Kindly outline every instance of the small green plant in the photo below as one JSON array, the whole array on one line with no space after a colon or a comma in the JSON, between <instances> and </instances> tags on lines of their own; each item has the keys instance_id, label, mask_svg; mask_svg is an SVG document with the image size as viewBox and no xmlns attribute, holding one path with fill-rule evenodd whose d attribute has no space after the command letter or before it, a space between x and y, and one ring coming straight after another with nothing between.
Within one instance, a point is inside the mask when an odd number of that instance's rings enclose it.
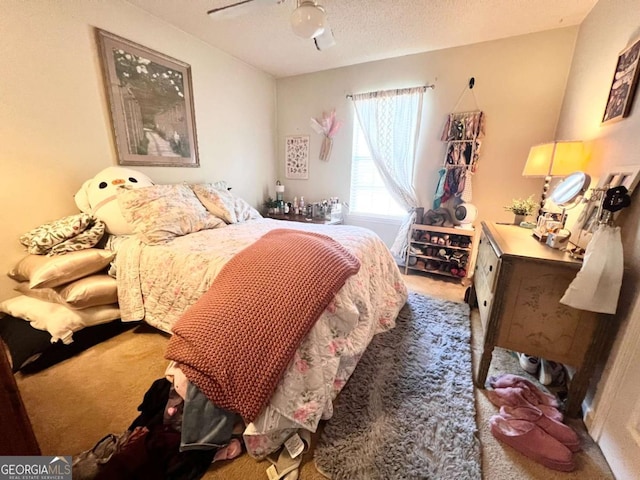
<instances>
[{"instance_id":1,"label":"small green plant","mask_svg":"<svg viewBox=\"0 0 640 480\"><path fill-rule=\"evenodd\" d=\"M523 215L527 216L532 214L538 206L537 202L533 201L533 194L524 200L520 199L513 199L511 204L504 206L504 210L512 212L514 215Z\"/></svg>"},{"instance_id":2,"label":"small green plant","mask_svg":"<svg viewBox=\"0 0 640 480\"><path fill-rule=\"evenodd\" d=\"M278 202L273 199L272 197L268 197L268 198L264 203L264 207L268 209L273 208L277 208L278 206Z\"/></svg>"}]
</instances>

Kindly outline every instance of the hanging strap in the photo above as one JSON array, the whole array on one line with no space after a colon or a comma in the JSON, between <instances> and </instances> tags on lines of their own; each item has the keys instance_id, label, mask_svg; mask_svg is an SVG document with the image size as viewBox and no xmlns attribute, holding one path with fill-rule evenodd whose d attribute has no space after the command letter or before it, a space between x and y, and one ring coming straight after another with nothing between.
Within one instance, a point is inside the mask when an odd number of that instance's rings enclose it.
<instances>
[{"instance_id":1,"label":"hanging strap","mask_svg":"<svg viewBox=\"0 0 640 480\"><path fill-rule=\"evenodd\" d=\"M455 112L460 103L467 92L467 91L471 91L473 97L476 110L480 110L477 99L474 92L473 88L475 84L475 77L470 77L468 84L469 85L464 87L452 111Z\"/></svg>"}]
</instances>

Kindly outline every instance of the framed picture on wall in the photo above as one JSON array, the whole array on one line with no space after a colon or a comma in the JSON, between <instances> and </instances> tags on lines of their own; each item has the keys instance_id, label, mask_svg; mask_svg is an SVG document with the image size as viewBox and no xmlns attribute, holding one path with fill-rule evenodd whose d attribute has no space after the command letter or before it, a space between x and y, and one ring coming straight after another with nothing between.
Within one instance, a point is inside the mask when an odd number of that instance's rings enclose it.
<instances>
[{"instance_id":1,"label":"framed picture on wall","mask_svg":"<svg viewBox=\"0 0 640 480\"><path fill-rule=\"evenodd\" d=\"M308 179L309 169L309 151L310 137L306 135L285 136L285 170L286 178L293 179Z\"/></svg>"},{"instance_id":2,"label":"framed picture on wall","mask_svg":"<svg viewBox=\"0 0 640 480\"><path fill-rule=\"evenodd\" d=\"M154 166L199 167L199 162L197 146L190 65L100 29L96 29L96 33L119 164L123 165Z\"/></svg>"},{"instance_id":3,"label":"framed picture on wall","mask_svg":"<svg viewBox=\"0 0 640 480\"><path fill-rule=\"evenodd\" d=\"M638 81L640 50L640 40L637 40L634 44L626 49L619 55L608 99L603 118L603 123L612 122L623 118L629 115Z\"/></svg>"}]
</instances>

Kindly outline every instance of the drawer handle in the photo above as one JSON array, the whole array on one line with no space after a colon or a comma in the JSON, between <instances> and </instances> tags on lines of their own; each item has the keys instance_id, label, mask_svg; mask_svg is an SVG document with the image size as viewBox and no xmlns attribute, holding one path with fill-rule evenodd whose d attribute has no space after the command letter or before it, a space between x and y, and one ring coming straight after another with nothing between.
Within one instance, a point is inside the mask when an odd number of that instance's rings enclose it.
<instances>
[{"instance_id":1,"label":"drawer handle","mask_svg":"<svg viewBox=\"0 0 640 480\"><path fill-rule=\"evenodd\" d=\"M490 264L489 271L492 272L493 268L492 264L491 266Z\"/></svg>"},{"instance_id":2,"label":"drawer handle","mask_svg":"<svg viewBox=\"0 0 640 480\"><path fill-rule=\"evenodd\" d=\"M487 304L487 301L485 301L487 300L483 301L483 306L485 306L486 308Z\"/></svg>"}]
</instances>

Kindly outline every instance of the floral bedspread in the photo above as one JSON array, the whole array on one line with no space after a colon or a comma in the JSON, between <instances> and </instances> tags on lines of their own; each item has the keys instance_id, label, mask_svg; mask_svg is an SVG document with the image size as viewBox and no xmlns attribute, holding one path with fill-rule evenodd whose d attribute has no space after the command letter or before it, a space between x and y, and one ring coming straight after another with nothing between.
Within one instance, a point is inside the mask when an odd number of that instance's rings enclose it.
<instances>
[{"instance_id":1,"label":"floral bedspread","mask_svg":"<svg viewBox=\"0 0 640 480\"><path fill-rule=\"evenodd\" d=\"M183 312L207 290L222 267L231 257L274 228L288 228L318 232L330 236L343 245L361 261L361 268L357 274L349 278L300 345L267 406L254 422L245 427L244 437L248 453L256 458L261 458L278 449L291 433L301 428L314 432L320 420L330 418L333 413L332 402L349 378L362 354L374 335L394 327L397 314L407 300L407 291L395 261L380 238L369 230L352 226L329 226L287 222L269 219L259 219L211 230L206 230L179 237L164 245L145 245L134 237L127 239L118 249L116 260L119 302L123 321L142 320L167 333ZM268 295L268 284L263 291Z\"/></svg>"}]
</instances>

